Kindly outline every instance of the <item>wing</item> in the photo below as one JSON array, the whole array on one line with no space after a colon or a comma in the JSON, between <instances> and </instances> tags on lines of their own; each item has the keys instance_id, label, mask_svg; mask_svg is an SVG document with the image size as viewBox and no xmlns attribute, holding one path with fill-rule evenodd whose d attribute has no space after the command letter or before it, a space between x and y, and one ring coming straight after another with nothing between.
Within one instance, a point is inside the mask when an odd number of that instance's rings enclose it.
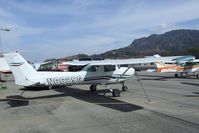
<instances>
[{"instance_id":1,"label":"wing","mask_svg":"<svg viewBox=\"0 0 199 133\"><path fill-rule=\"evenodd\" d=\"M133 65L145 63L151 63L161 61L161 59L153 58L148 59L146 58L138 58L136 59L127 59L113 60L106 60L99 62L91 62L90 65Z\"/></svg>"},{"instance_id":2,"label":"wing","mask_svg":"<svg viewBox=\"0 0 199 133\"><path fill-rule=\"evenodd\" d=\"M160 58L142 58L128 59L124 59L108 60L92 61L81 61L71 62L67 62L68 65L89 65L87 64L92 65L131 65L143 63L151 63L160 61L167 62L165 61L173 62L169 59L167 59L163 57L158 57Z\"/></svg>"},{"instance_id":3,"label":"wing","mask_svg":"<svg viewBox=\"0 0 199 133\"><path fill-rule=\"evenodd\" d=\"M185 56L179 57L172 60L176 60L175 61L180 63L180 62L193 61L195 58L196 57L191 55L187 55Z\"/></svg>"},{"instance_id":4,"label":"wing","mask_svg":"<svg viewBox=\"0 0 199 133\"><path fill-rule=\"evenodd\" d=\"M174 62L174 63L178 61L179 57L181 59L187 58L187 56L175 56L157 57L152 56L152 57L141 58L127 59L122 59L108 60L92 61L75 61L67 62L68 65L75 65L79 66L88 65L88 64L91 65L131 65L145 63L152 63L161 61L162 62ZM189 58L194 58L193 56L189 56Z\"/></svg>"}]
</instances>

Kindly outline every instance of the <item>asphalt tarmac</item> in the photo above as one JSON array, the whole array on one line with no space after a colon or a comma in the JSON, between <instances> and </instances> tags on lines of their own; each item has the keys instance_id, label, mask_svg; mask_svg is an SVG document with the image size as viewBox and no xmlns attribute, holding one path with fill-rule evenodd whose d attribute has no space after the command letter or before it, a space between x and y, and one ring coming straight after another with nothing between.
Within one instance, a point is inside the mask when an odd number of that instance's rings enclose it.
<instances>
[{"instance_id":1,"label":"asphalt tarmac","mask_svg":"<svg viewBox=\"0 0 199 133\"><path fill-rule=\"evenodd\" d=\"M0 132L5 133L64 133L68 132L81 133L199 133L199 80L193 77L173 78L173 74L165 74L140 72L142 73L138 73L143 89L136 77L126 83L129 89L125 92L121 92L121 97L112 97L112 94L106 90L104 86L98 86L97 92L89 92L89 86L73 86L54 88L50 90L44 89L35 89L27 90L21 95L24 89L24 87L16 86L13 81L2 82L0 86ZM112 85L109 87L121 89L121 85Z\"/></svg>"}]
</instances>

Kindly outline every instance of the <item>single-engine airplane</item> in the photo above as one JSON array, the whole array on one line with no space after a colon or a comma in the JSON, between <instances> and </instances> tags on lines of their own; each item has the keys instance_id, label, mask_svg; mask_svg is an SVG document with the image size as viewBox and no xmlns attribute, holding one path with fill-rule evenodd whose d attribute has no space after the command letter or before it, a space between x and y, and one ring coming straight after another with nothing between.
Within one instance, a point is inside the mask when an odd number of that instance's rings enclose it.
<instances>
[{"instance_id":1,"label":"single-engine airplane","mask_svg":"<svg viewBox=\"0 0 199 133\"><path fill-rule=\"evenodd\" d=\"M190 73L196 73L195 75L198 79L199 78L199 74L197 73L195 72L199 72L199 59L195 59L192 61L186 61L175 64L166 64L162 62L157 62L155 63L157 67L156 71L159 72L164 72L175 73L175 77L179 77L179 76L184 74L188 75Z\"/></svg>"},{"instance_id":2,"label":"single-engine airplane","mask_svg":"<svg viewBox=\"0 0 199 133\"><path fill-rule=\"evenodd\" d=\"M88 63L81 71L75 72L53 72L37 71L18 53L5 53L4 56L15 78L15 83L22 86L27 87L40 87L49 86L47 87L51 88L54 86L80 85L91 85L90 87L90 91L96 91L97 87L97 85L106 85L120 83L122 84L122 90L125 91L129 88L125 85L125 81L131 79L135 74L135 70L133 67L134 64L155 62L160 61L161 61L161 57L159 58L153 58L149 60L150 59L144 58L131 59L113 60L108 60L89 62ZM107 86L107 88L111 91L113 96L116 97L120 96L120 92L119 89L112 89ZM122 67L119 65L128 65L128 67Z\"/></svg>"}]
</instances>

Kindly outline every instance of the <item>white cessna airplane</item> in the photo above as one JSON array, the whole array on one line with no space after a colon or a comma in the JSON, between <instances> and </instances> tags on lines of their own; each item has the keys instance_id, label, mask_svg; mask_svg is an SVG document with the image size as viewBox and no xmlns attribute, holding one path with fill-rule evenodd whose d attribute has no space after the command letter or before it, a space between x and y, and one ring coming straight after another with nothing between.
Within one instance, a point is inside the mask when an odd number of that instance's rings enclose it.
<instances>
[{"instance_id":1,"label":"white cessna airplane","mask_svg":"<svg viewBox=\"0 0 199 133\"><path fill-rule=\"evenodd\" d=\"M15 78L15 83L22 86L27 87L40 87L49 86L47 87L51 88L54 86L80 85L91 85L90 88L91 91L96 91L97 87L97 85L107 85L111 84L120 83L122 84L122 90L125 91L129 88L124 84L126 80L130 79L135 75L135 71L133 67L134 64L155 62L160 61L161 61L161 58L153 58L149 60L150 59L144 58L130 59L116 60L92 61L84 67L81 71L75 72L45 72L41 71L41 72L37 71L18 53L5 53L4 56ZM112 89L108 87L107 88L113 93L111 94L115 97L120 96L120 91L117 89ZM120 65L130 65L127 67L120 67Z\"/></svg>"}]
</instances>

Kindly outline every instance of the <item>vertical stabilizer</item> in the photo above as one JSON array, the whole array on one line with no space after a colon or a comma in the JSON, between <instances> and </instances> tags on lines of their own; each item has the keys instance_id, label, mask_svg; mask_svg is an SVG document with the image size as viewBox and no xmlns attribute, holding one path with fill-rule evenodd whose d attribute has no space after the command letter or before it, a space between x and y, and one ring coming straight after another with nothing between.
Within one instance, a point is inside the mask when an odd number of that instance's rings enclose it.
<instances>
[{"instance_id":1,"label":"vertical stabilizer","mask_svg":"<svg viewBox=\"0 0 199 133\"><path fill-rule=\"evenodd\" d=\"M38 74L36 70L18 53L6 53L8 54L4 54L4 56L13 74L15 78L15 83L18 85L26 86L30 86L36 83L37 83L38 79Z\"/></svg>"}]
</instances>

